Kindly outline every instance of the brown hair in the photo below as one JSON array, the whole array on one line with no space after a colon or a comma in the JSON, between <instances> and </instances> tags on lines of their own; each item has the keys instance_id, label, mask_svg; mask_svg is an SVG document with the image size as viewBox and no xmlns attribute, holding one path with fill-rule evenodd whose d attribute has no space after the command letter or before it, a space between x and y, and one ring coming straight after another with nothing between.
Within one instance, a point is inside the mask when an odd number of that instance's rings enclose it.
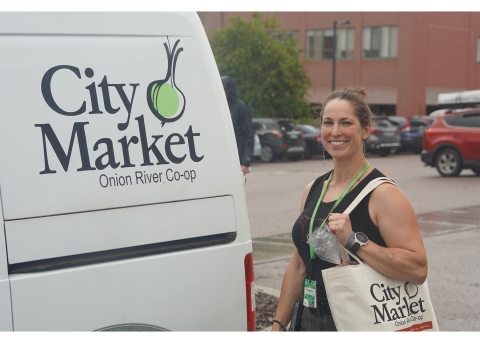
<instances>
[{"instance_id":1,"label":"brown hair","mask_svg":"<svg viewBox=\"0 0 480 343\"><path fill-rule=\"evenodd\" d=\"M365 127L372 123L372 113L366 101L366 93L364 88L360 86L353 87L348 86L341 90L330 93L325 100L321 109L318 120L320 125L322 123L324 110L327 104L331 101L335 99L344 100L350 103L353 108L354 112L358 118L362 127Z\"/></svg>"}]
</instances>

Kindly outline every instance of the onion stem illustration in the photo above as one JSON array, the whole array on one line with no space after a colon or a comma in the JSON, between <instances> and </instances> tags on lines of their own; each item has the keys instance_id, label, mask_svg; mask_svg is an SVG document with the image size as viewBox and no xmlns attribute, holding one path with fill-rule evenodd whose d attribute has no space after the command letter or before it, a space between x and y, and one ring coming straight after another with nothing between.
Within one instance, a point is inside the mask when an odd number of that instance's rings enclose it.
<instances>
[{"instance_id":1,"label":"onion stem illustration","mask_svg":"<svg viewBox=\"0 0 480 343\"><path fill-rule=\"evenodd\" d=\"M186 102L184 94L177 86L175 80L175 73L176 65L179 53L184 50L181 48L176 49L180 41L179 39L175 42L172 51L167 43L163 43L166 51L168 63L167 73L164 79L151 82L147 89L147 102L151 111L162 123L162 128L166 122L173 122L179 119L184 113ZM180 103L182 103L180 111Z\"/></svg>"}]
</instances>

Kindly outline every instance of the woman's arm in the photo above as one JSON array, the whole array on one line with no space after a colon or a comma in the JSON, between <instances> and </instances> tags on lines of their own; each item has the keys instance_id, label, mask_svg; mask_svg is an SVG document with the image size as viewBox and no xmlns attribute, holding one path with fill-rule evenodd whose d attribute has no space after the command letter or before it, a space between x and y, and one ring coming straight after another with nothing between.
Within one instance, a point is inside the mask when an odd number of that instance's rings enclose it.
<instances>
[{"instance_id":1,"label":"woman's arm","mask_svg":"<svg viewBox=\"0 0 480 343\"><path fill-rule=\"evenodd\" d=\"M303 286L306 270L303 262L296 249L289 264L285 272L281 288L281 291L275 315L275 319L276 319L286 326L290 323L293 307L296 301L302 297L303 291ZM280 331L282 330L279 324L274 322L272 326L272 331Z\"/></svg>"},{"instance_id":2,"label":"woman's arm","mask_svg":"<svg viewBox=\"0 0 480 343\"><path fill-rule=\"evenodd\" d=\"M422 237L420 232L416 215L411 204L402 191L397 187L393 185L385 183L377 187L372 193L370 198L369 209L372 219L379 229L380 233L388 248L384 248L372 243L368 250L360 248L357 255L364 260L371 266L380 272L393 278L413 282L417 284L421 284L425 282L428 271L428 263Z\"/></svg>"},{"instance_id":3,"label":"woman's arm","mask_svg":"<svg viewBox=\"0 0 480 343\"><path fill-rule=\"evenodd\" d=\"M287 268L284 275L279 299L275 315L275 319L281 322L285 327L290 323L293 307L296 301L302 297L303 293L303 285L306 273L306 268L296 248ZM311 182L305 189L301 200L300 213L304 211L305 202L313 182ZM274 322L272 326L272 331L281 331L282 329L279 324Z\"/></svg>"},{"instance_id":4,"label":"woman's arm","mask_svg":"<svg viewBox=\"0 0 480 343\"><path fill-rule=\"evenodd\" d=\"M369 209L370 216L375 224L379 229L381 235L388 247L382 247L371 241L357 251L357 255L373 268L383 274L395 279L413 282L420 285L426 281L428 266L426 254L415 213L410 202L399 188L391 184L385 183L376 188L370 196ZM337 234L337 240L344 246L352 231L349 215L335 213L329 216L329 224Z\"/></svg>"}]
</instances>

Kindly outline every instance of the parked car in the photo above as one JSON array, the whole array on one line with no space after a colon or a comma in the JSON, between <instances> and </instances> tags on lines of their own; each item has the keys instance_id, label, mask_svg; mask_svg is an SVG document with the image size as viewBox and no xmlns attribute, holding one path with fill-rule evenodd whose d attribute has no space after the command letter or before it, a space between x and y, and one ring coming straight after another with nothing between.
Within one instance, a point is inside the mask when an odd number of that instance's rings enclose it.
<instances>
[{"instance_id":1,"label":"parked car","mask_svg":"<svg viewBox=\"0 0 480 343\"><path fill-rule=\"evenodd\" d=\"M415 117L395 116L389 116L388 119L396 125L399 131L400 137L400 149L398 149L398 152L403 151L410 151L418 154L421 152L423 145L423 131L430 126L426 122Z\"/></svg>"},{"instance_id":2,"label":"parked car","mask_svg":"<svg viewBox=\"0 0 480 343\"><path fill-rule=\"evenodd\" d=\"M424 116L417 116L413 117L413 118L424 121L429 127L433 122L435 120L435 116L426 116L422 115Z\"/></svg>"},{"instance_id":3,"label":"parked car","mask_svg":"<svg viewBox=\"0 0 480 343\"><path fill-rule=\"evenodd\" d=\"M452 108L442 108L444 109L439 109L432 112L427 116L432 117L436 117L436 116L444 114L449 112L452 111Z\"/></svg>"},{"instance_id":4,"label":"parked car","mask_svg":"<svg viewBox=\"0 0 480 343\"><path fill-rule=\"evenodd\" d=\"M275 159L280 159L286 156L289 160L294 161L300 159L305 150L304 144L303 133L295 128L295 124L291 121L284 118L252 118L254 129L259 138L262 147L260 157L263 162L271 162Z\"/></svg>"},{"instance_id":5,"label":"parked car","mask_svg":"<svg viewBox=\"0 0 480 343\"><path fill-rule=\"evenodd\" d=\"M254 145L253 154L253 158L260 158L261 152L261 145L260 140L258 134L255 133L254 138Z\"/></svg>"},{"instance_id":6,"label":"parked car","mask_svg":"<svg viewBox=\"0 0 480 343\"><path fill-rule=\"evenodd\" d=\"M480 175L480 109L458 109L442 114L437 115L436 119L430 127L424 131L423 149L421 153L421 160L427 166L435 167L441 176L458 176L463 169L471 169L476 175Z\"/></svg>"},{"instance_id":7,"label":"parked car","mask_svg":"<svg viewBox=\"0 0 480 343\"><path fill-rule=\"evenodd\" d=\"M370 153L378 154L381 156L386 156L390 153L396 153L400 147L400 137L398 128L389 120L385 117L374 117L374 124L371 129L370 134L368 138L365 143L365 152Z\"/></svg>"},{"instance_id":8,"label":"parked car","mask_svg":"<svg viewBox=\"0 0 480 343\"><path fill-rule=\"evenodd\" d=\"M311 125L307 124L297 124L296 127L298 130L302 131L304 139L305 147L305 151L303 155L304 158L307 159L311 158L312 155L322 154L323 150L323 144L321 138L320 129Z\"/></svg>"}]
</instances>

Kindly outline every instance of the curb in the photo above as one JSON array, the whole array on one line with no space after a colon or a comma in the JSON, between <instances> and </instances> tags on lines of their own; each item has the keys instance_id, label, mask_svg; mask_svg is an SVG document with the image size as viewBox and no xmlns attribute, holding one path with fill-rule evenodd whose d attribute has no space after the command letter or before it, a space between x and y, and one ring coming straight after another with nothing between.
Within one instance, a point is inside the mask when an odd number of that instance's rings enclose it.
<instances>
[{"instance_id":1,"label":"curb","mask_svg":"<svg viewBox=\"0 0 480 343\"><path fill-rule=\"evenodd\" d=\"M280 294L280 290L278 290L271 288L263 286L260 286L256 285L255 287L255 291L261 293L262 293L279 298ZM269 326L259 331L271 331L272 326Z\"/></svg>"},{"instance_id":2,"label":"curb","mask_svg":"<svg viewBox=\"0 0 480 343\"><path fill-rule=\"evenodd\" d=\"M278 290L271 288L263 286L256 285L255 288L255 290L261 293L262 293L273 296L277 298L279 298L280 294L280 290Z\"/></svg>"}]
</instances>

